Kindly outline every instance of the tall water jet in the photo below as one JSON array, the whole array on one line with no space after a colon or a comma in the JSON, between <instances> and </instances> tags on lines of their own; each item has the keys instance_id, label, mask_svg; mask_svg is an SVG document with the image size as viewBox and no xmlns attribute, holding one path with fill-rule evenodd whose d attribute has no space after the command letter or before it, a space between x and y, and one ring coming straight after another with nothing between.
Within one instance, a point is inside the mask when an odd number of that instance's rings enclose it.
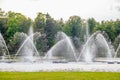
<instances>
[{"instance_id":1,"label":"tall water jet","mask_svg":"<svg viewBox=\"0 0 120 80\"><path fill-rule=\"evenodd\" d=\"M28 37L31 36L29 40L28 38L28 42L26 44L25 49L29 52L25 53L27 52L23 52L24 56L25 54L25 58L31 61L34 61L33 54L34 56L34 49L33 51L34 47L33 49L34 44L33 39L34 41L33 36L30 35L33 35L33 28L34 27L30 26L28 34ZM36 47L35 48L36 50Z\"/></svg>"},{"instance_id":2,"label":"tall water jet","mask_svg":"<svg viewBox=\"0 0 120 80\"><path fill-rule=\"evenodd\" d=\"M39 54L34 44L33 40L33 36L37 34L38 33L33 33L33 31L32 27L30 27L29 34L29 35L20 47L17 52L15 57L16 59L16 56L20 55L20 61L25 62L33 62L37 59L34 57L39 57Z\"/></svg>"},{"instance_id":3,"label":"tall water jet","mask_svg":"<svg viewBox=\"0 0 120 80\"><path fill-rule=\"evenodd\" d=\"M86 23L86 42L88 40L90 36L88 23L86 21L85 25Z\"/></svg>"},{"instance_id":4,"label":"tall water jet","mask_svg":"<svg viewBox=\"0 0 120 80\"><path fill-rule=\"evenodd\" d=\"M6 44L4 39L1 33L0 34L0 55L3 62L7 56L8 59L10 59L9 51Z\"/></svg>"},{"instance_id":5,"label":"tall water jet","mask_svg":"<svg viewBox=\"0 0 120 80\"><path fill-rule=\"evenodd\" d=\"M45 57L49 59L55 58L53 57L55 56L59 57L61 54L61 57L66 58L64 59L72 60L76 61L77 59L75 52L75 50L71 40L66 34L62 32L58 32L57 37L58 41L59 40L47 53Z\"/></svg>"}]
</instances>

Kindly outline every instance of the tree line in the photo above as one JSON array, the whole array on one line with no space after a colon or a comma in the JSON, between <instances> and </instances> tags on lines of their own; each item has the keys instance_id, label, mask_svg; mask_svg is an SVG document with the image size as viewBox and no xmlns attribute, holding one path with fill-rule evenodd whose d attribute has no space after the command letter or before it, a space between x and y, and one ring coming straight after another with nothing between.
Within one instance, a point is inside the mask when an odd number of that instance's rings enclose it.
<instances>
[{"instance_id":1,"label":"tree line","mask_svg":"<svg viewBox=\"0 0 120 80\"><path fill-rule=\"evenodd\" d=\"M36 19L35 17L34 21L28 17L20 13L10 11L6 12L4 12L1 8L0 11L0 31L3 36L10 51L11 52L15 53L20 46L19 39L15 40L15 34L19 32L23 32L27 34L30 27L32 25L33 29L34 27L34 32L39 32L42 34L41 37L36 40L36 43L40 43L35 45L39 51L40 52L45 52L49 50L56 42L55 38L58 31L62 31L66 33L69 37L70 36L76 46L76 48L80 46L78 45L81 44L85 41L86 28L87 26L90 34L90 35L98 30L103 31L107 34L112 43L113 46L114 44L115 49L117 48L119 43L120 43L120 19L116 19L115 21L111 20L109 21L105 21L97 22L94 18L90 18L86 20L81 18L80 16L75 16L77 15L70 16L68 20L67 21L63 21L63 19L56 20L49 15L48 13L46 14L44 14L40 12L38 13Z\"/></svg>"}]
</instances>

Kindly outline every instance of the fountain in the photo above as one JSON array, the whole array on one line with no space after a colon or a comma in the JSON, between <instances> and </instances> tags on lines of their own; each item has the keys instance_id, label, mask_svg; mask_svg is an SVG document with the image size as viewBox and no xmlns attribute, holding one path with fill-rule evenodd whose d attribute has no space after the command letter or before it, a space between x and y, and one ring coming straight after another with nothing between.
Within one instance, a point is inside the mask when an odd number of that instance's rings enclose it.
<instances>
[{"instance_id":1,"label":"fountain","mask_svg":"<svg viewBox=\"0 0 120 80\"><path fill-rule=\"evenodd\" d=\"M94 33L89 37L88 35L87 38L88 40L86 42L83 46L83 47L78 57L76 55L76 51L71 40L66 34L62 32L58 32L57 37L58 42L48 51L45 57L45 59L47 59L51 60L55 58L57 61L60 58L70 61L74 61L78 62L81 61L85 61L86 63L90 63L94 61L95 59L95 58L99 57L98 54L100 55L101 53L101 56L103 52L104 56L103 57L107 59L111 59L112 57L111 51L109 46L105 38L100 31L98 31ZM105 47L101 49L103 50L100 52L96 51L98 50L96 49L100 47ZM87 30L86 34L89 35L89 33Z\"/></svg>"},{"instance_id":2,"label":"fountain","mask_svg":"<svg viewBox=\"0 0 120 80\"><path fill-rule=\"evenodd\" d=\"M10 59L10 57L9 52L4 39L1 33L0 34L0 51L1 61L5 61L6 58Z\"/></svg>"},{"instance_id":3,"label":"fountain","mask_svg":"<svg viewBox=\"0 0 120 80\"><path fill-rule=\"evenodd\" d=\"M66 34L62 32L58 32L57 37L58 42L48 51L45 57L47 59L51 59L57 57L58 58L62 58L66 60L66 59L70 61L70 60L75 61L77 60L76 53L75 55L75 50L73 44L71 40Z\"/></svg>"},{"instance_id":4,"label":"fountain","mask_svg":"<svg viewBox=\"0 0 120 80\"><path fill-rule=\"evenodd\" d=\"M40 53L38 52L34 43L35 39L35 37L41 37L41 35L39 32L35 32L34 34L32 27L31 26L28 35L24 33L16 33L16 40L18 36L19 37L22 43L18 50L17 51L14 57L15 62L8 63L8 61L0 63L0 71L23 71L27 72L38 71L107 71L116 72L120 72L119 62L119 59L116 60L118 64L106 64L109 63L112 61L115 61L114 58L116 59L120 48L120 43L114 55L112 52L109 43L104 36L104 34L100 31L93 33L90 37L88 25L87 27L86 25L86 39L84 43L84 44L80 45L82 46L82 48L78 56L78 50L75 48L73 43L70 37L69 37L63 32L58 32L57 35L56 40L56 44L49 50L48 51L44 57L45 58L40 57L39 55ZM6 59L7 58L5 57L10 58L9 52L5 42L1 34L0 35L0 56L2 56L1 59L2 57L1 61L5 61ZM88 63L90 64L85 64ZM28 63L25 63L26 62Z\"/></svg>"},{"instance_id":5,"label":"fountain","mask_svg":"<svg viewBox=\"0 0 120 80\"><path fill-rule=\"evenodd\" d=\"M120 60L118 56L118 55L120 48L120 44L119 44L117 49L116 50L114 57L114 61L118 63L116 64L120 64Z\"/></svg>"},{"instance_id":6,"label":"fountain","mask_svg":"<svg viewBox=\"0 0 120 80\"><path fill-rule=\"evenodd\" d=\"M16 61L16 57L19 56L20 56L19 59L20 57L20 61L25 62L33 62L37 59L34 58L39 56L39 54L33 42L33 36L37 34L41 35L40 34L40 33L35 32L37 33L33 33L33 31L32 27L30 27L29 34L25 41L24 41L20 47L15 55L15 58L14 58Z\"/></svg>"},{"instance_id":7,"label":"fountain","mask_svg":"<svg viewBox=\"0 0 120 80\"><path fill-rule=\"evenodd\" d=\"M99 55L95 53L97 53L96 49L97 51L97 47L101 46L105 48L102 48L106 50L104 53L107 58L112 58L112 54L111 53L110 48L106 40L103 35L102 35L100 31L98 31L96 32L91 35L83 46L83 47L82 51L81 51L77 61L78 61L81 59L79 58L83 58L84 61L88 63L93 61L94 58L99 56L96 55ZM101 54L100 52L99 54Z\"/></svg>"}]
</instances>

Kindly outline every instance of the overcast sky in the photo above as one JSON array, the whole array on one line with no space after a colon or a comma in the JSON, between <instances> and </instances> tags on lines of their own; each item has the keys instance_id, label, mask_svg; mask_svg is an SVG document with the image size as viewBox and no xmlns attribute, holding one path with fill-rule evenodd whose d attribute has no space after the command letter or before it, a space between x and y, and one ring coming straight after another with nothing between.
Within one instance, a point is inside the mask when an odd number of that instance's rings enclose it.
<instances>
[{"instance_id":1,"label":"overcast sky","mask_svg":"<svg viewBox=\"0 0 120 80\"><path fill-rule=\"evenodd\" d=\"M0 8L1 8L6 11L6 12L11 10L12 11L19 12L33 19L35 18L38 12L47 13L49 13L52 17L56 19L63 18L65 20L67 20L70 16L75 15L77 15L84 19L90 18L92 17L96 19L97 21L106 20L111 20L120 19L120 0L0 0Z\"/></svg>"}]
</instances>

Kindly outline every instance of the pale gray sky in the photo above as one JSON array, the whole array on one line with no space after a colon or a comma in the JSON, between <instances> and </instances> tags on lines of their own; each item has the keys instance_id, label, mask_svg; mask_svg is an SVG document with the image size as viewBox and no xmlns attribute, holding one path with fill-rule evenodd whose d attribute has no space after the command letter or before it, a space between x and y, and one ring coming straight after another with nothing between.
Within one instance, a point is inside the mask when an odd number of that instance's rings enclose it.
<instances>
[{"instance_id":1,"label":"pale gray sky","mask_svg":"<svg viewBox=\"0 0 120 80\"><path fill-rule=\"evenodd\" d=\"M119 20L120 18L120 0L0 0L0 8L1 8L6 11L10 11L10 10L12 11L19 12L33 19L35 18L38 12L46 13L48 12L52 17L56 19L63 18L65 20L67 20L70 16L75 15L77 15L84 19L90 18L92 17L96 19L98 21L104 20L108 20L112 19L114 20L118 18Z\"/></svg>"}]
</instances>

